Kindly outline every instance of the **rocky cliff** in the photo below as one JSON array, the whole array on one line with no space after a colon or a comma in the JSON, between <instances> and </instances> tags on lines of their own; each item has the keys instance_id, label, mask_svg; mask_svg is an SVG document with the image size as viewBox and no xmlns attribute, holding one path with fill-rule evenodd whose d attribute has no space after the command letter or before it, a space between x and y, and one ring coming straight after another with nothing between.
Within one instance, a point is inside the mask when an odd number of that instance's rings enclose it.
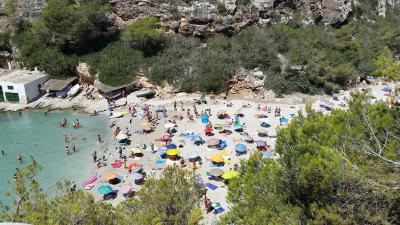
<instances>
[{"instance_id":1,"label":"rocky cliff","mask_svg":"<svg viewBox=\"0 0 400 225\"><path fill-rule=\"evenodd\" d=\"M293 21L304 24L323 24L337 26L345 22L354 11L354 7L358 4L363 4L358 0L203 0L199 1L183 0L110 0L110 3L113 7L113 15L110 15L118 25L123 25L136 18L148 16L153 16L159 19L161 25L171 32L176 32L186 35L204 37L214 33L220 33L231 34L237 32L243 28L252 25L264 26L274 23L286 23ZM26 20L31 21L38 17L41 11L46 5L47 0L11 0L14 4L18 11L17 15ZM379 3L376 9L377 14L384 16L387 10L400 2L399 0L378 0ZM7 14L5 4L7 0L0 0L0 28L3 29L7 27Z\"/></svg>"}]
</instances>

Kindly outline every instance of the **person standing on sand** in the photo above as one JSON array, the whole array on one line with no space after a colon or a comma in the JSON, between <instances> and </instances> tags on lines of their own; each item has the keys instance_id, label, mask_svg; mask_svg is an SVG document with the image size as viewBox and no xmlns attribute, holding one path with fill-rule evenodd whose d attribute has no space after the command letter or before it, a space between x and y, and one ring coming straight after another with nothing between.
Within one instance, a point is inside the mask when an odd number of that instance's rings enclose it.
<instances>
[{"instance_id":1,"label":"person standing on sand","mask_svg":"<svg viewBox=\"0 0 400 225\"><path fill-rule=\"evenodd\" d=\"M183 105L183 101L179 102L181 103L181 111L185 111Z\"/></svg>"}]
</instances>

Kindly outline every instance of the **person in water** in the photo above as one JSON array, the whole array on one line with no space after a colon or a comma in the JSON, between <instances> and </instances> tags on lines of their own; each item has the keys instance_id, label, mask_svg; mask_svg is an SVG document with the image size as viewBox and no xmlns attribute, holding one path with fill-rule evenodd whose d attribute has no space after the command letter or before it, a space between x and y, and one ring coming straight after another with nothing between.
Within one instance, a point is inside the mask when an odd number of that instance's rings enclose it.
<instances>
[{"instance_id":1,"label":"person in water","mask_svg":"<svg viewBox=\"0 0 400 225\"><path fill-rule=\"evenodd\" d=\"M23 161L23 157L22 154L19 154L17 157L17 161L20 163L24 162Z\"/></svg>"},{"instance_id":2,"label":"person in water","mask_svg":"<svg viewBox=\"0 0 400 225\"><path fill-rule=\"evenodd\" d=\"M4 157L5 153L5 152L2 148L1 153Z\"/></svg>"},{"instance_id":3,"label":"person in water","mask_svg":"<svg viewBox=\"0 0 400 225\"><path fill-rule=\"evenodd\" d=\"M97 141L98 143L102 143L102 140L100 134L98 134L97 137Z\"/></svg>"}]
</instances>

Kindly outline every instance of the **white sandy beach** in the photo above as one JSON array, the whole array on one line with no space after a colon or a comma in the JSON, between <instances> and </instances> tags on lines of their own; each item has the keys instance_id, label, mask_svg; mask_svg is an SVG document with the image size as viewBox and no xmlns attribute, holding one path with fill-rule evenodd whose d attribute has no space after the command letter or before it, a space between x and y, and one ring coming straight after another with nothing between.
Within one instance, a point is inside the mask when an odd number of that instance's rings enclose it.
<instances>
[{"instance_id":1,"label":"white sandy beach","mask_svg":"<svg viewBox=\"0 0 400 225\"><path fill-rule=\"evenodd\" d=\"M227 135L221 134L214 130L214 136L208 138L204 134L205 124L202 123L200 117L196 117L194 121L189 121L186 115L186 111L182 111L179 101L183 101L185 110L189 109L193 114L193 99L199 98L200 94L178 94L173 98L166 100L161 100L156 98L148 100L136 97L134 93L115 102L119 105L124 105L126 100L128 105L135 105L138 110L137 117L132 117L132 126L129 122L131 115L115 119L110 119L110 122L115 121L116 125L113 130L118 126L124 131L127 126L131 134L131 145L126 147L126 151L130 153L130 149L135 146L141 144L147 145L147 149L143 150L143 157L128 160L126 164L137 163L142 164L147 176L158 176L164 167L175 162L167 159L166 166L157 166L156 160L160 159L160 153L153 153L149 150L150 143L154 143L157 148L165 147L165 143L157 141L167 130L164 126L173 115L182 115L185 119L176 121L177 132L172 139L172 143L184 145L180 149L180 156L184 158L188 165L188 153L194 151L200 153L203 163L195 172L201 176L204 183L210 183L218 187L215 191L207 188L207 197L214 203L218 202L226 211L217 215L213 213L205 214L203 224L214 224L218 217L230 209L226 201L227 189L223 182L208 180L207 173L212 168L210 162L211 155L218 153L221 154L221 150L209 149L206 144L198 146L185 136L178 135L185 131L191 131L200 135L206 140L213 138L221 139L227 142L225 152L226 164L220 169L227 171L231 170L235 164L239 164L240 160L247 159L253 151L258 151L255 143L249 144L244 142L244 136L237 132ZM319 106L324 105L334 108L346 109L343 104L351 91L343 91L335 100L330 96L325 95L317 96L310 96L299 94L290 95L280 99L262 99L244 100L239 97L231 96L227 100L207 98L208 103L196 105L198 113L211 108L211 115L210 120L213 125L226 123L217 118L217 111L224 110L232 117L240 110L244 115L239 122L245 126L244 131L256 140L263 140L274 149L275 139L270 137L261 137L257 136L257 130L261 128L260 119L255 116L261 114L267 115L271 126L266 129L270 135L275 133L281 127L279 117L274 116L275 108L281 108L281 116L289 120L305 107L305 100L312 102L313 108L324 113L330 113ZM103 114L108 115L106 99L87 100L83 95L79 95L70 101L52 98L42 99L28 105L0 103L0 109L7 110L18 110L26 108L33 108L40 103L41 107L53 109L65 109L73 107L83 108L87 112L99 111ZM120 159L114 144L108 148L107 152L98 152L98 156L106 155L108 165L99 169L95 169L95 174L98 178L90 192L99 200L103 197L97 192L97 188L105 182L101 176L108 172L114 172L124 177L123 183L111 186L117 191L122 185L131 184L136 191L141 186L135 185L131 174L128 174L123 165L119 168L112 168L110 164L116 160ZM135 133L136 130L140 130L145 121L142 117L141 107L145 104L149 105L153 113L157 106L162 105L167 109L167 117L159 120L154 132L147 134ZM387 85L381 85L369 86L376 99L386 101L385 92L381 90ZM247 154L238 156L235 153L235 146L239 143L244 143L248 149ZM122 195L118 194L117 198L110 201L114 206L125 199ZM116 107L115 112L128 112L128 106ZM270 113L257 109L258 104L262 108L269 107L273 108ZM178 110L174 112L173 105L174 100L178 102ZM227 103L233 103L232 107L227 107ZM227 128L233 131L232 126ZM393 84L388 85L393 88Z\"/></svg>"}]
</instances>

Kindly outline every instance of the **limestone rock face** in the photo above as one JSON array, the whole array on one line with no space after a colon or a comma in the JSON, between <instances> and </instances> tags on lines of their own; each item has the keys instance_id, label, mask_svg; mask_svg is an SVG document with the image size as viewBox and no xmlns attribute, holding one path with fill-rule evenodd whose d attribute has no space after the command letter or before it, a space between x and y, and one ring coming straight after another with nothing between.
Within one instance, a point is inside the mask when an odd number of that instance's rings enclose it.
<instances>
[{"instance_id":1,"label":"limestone rock face","mask_svg":"<svg viewBox=\"0 0 400 225\"><path fill-rule=\"evenodd\" d=\"M264 76L263 72L256 68L257 69L251 70L247 70L243 68L240 68L229 82L228 88L227 90L228 94L242 94L246 95L253 94L259 92L263 90L265 76Z\"/></svg>"}]
</instances>

